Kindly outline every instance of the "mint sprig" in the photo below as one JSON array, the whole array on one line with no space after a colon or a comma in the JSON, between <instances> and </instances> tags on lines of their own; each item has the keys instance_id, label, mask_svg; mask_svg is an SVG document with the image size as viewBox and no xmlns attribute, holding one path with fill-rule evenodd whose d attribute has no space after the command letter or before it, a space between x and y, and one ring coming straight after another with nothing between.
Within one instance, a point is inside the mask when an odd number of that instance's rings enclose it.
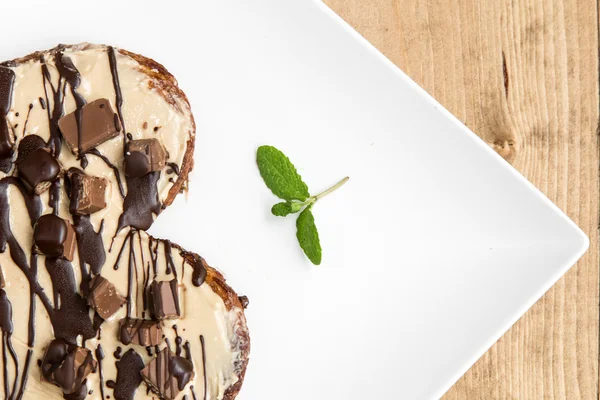
<instances>
[{"instance_id":1,"label":"mint sprig","mask_svg":"<svg viewBox=\"0 0 600 400\"><path fill-rule=\"evenodd\" d=\"M257 151L257 163L260 173L268 188L278 197L286 201L275 204L271 209L273 215L282 217L302 211L296 222L298 242L306 255L313 264L317 265L321 264L322 252L318 232L311 209L317 200L336 190L348 181L348 176L329 189L314 196L310 196L308 188L289 159L284 153L272 146L260 146Z\"/></svg>"}]
</instances>

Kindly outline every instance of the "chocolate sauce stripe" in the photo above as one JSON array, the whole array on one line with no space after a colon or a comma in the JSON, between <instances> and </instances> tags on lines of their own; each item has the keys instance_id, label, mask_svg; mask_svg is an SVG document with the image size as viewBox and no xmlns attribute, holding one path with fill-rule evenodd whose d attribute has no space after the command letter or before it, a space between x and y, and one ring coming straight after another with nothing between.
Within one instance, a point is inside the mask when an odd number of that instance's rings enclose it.
<instances>
[{"instance_id":1,"label":"chocolate sauce stripe","mask_svg":"<svg viewBox=\"0 0 600 400\"><path fill-rule=\"evenodd\" d=\"M104 379L102 367L102 362L105 356L103 349L100 343L97 347L95 353L96 359L98 363L99 381L100 390L101 396L102 399L106 399L104 392Z\"/></svg>"},{"instance_id":2,"label":"chocolate sauce stripe","mask_svg":"<svg viewBox=\"0 0 600 400\"><path fill-rule=\"evenodd\" d=\"M7 353L7 346L6 342L7 340L6 333L2 333L2 351L3 373L3 379L4 385L5 399L10 399L9 385L8 380L8 369L7 356L6 351Z\"/></svg>"},{"instance_id":3,"label":"chocolate sauce stripe","mask_svg":"<svg viewBox=\"0 0 600 400\"><path fill-rule=\"evenodd\" d=\"M26 134L26 130L31 112L31 111L33 108L33 104L32 102L29 106L28 111L24 125L23 130L22 136L23 138Z\"/></svg>"},{"instance_id":4,"label":"chocolate sauce stripe","mask_svg":"<svg viewBox=\"0 0 600 400\"><path fill-rule=\"evenodd\" d=\"M131 318L132 314L132 310L133 304L132 305L133 285L133 278L134 268L136 268L135 253L135 249L133 236L136 232L132 229L129 234L129 254L128 277L127 305L127 317Z\"/></svg>"},{"instance_id":5,"label":"chocolate sauce stripe","mask_svg":"<svg viewBox=\"0 0 600 400\"><path fill-rule=\"evenodd\" d=\"M15 366L15 374L12 391L11 398L15 398L14 397L17 392L17 388L19 375L19 361L16 352L12 343L12 334L6 334L7 345L9 350L9 353L13 362L14 368Z\"/></svg>"},{"instance_id":6,"label":"chocolate sauce stripe","mask_svg":"<svg viewBox=\"0 0 600 400\"><path fill-rule=\"evenodd\" d=\"M126 124L125 126L122 110L123 98L119 79L117 63L116 59L115 50L111 45L107 50L113 85L115 93L115 103L121 124L121 127L123 131L123 145L124 143L123 151L125 154L125 145L127 141L126 130Z\"/></svg>"},{"instance_id":7,"label":"chocolate sauce stripe","mask_svg":"<svg viewBox=\"0 0 600 400\"><path fill-rule=\"evenodd\" d=\"M77 92L81 82L81 75L70 59L63 54L62 50L58 50L55 56L55 65L61 77L69 86L76 105L75 113L77 128L77 140L78 156L81 160L81 165L84 170L88 163L84 153L82 151L82 109L87 103L84 97Z\"/></svg>"},{"instance_id":8,"label":"chocolate sauce stripe","mask_svg":"<svg viewBox=\"0 0 600 400\"><path fill-rule=\"evenodd\" d=\"M205 339L203 335L200 335L200 339L202 352L203 372L204 386L204 395L202 399L207 400L207 396L208 390L207 386L206 365L206 354L205 343Z\"/></svg>"},{"instance_id":9,"label":"chocolate sauce stripe","mask_svg":"<svg viewBox=\"0 0 600 400\"><path fill-rule=\"evenodd\" d=\"M32 358L33 350L30 348L27 353L23 375L22 376L21 385L18 396L17 396L16 400L21 400L24 394L25 390L28 380L30 363Z\"/></svg>"}]
</instances>

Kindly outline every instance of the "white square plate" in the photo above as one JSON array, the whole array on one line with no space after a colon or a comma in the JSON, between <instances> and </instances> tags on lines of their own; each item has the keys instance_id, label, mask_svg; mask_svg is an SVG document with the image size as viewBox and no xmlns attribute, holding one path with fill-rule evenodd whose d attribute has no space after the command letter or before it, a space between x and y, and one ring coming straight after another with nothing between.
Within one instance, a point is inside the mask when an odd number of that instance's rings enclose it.
<instances>
[{"instance_id":1,"label":"white square plate","mask_svg":"<svg viewBox=\"0 0 600 400\"><path fill-rule=\"evenodd\" d=\"M252 337L252 358L240 400L425 399L440 397L586 250L589 240L565 215L486 145L323 5L309 0L233 0L181 2L108 0L101 2L31 0L4 4L2 59L8 59L57 44L88 41L113 44L154 58L174 73L189 96L198 122L197 161L187 202L183 196L160 217L151 231L204 255L210 263L224 271L232 286L252 299L248 314ZM349 175L350 183L313 207L324 250L322 267L314 267L304 258L296 243L294 220L272 217L268 210L276 200L264 186L255 166L255 149L262 144L274 144L289 155L314 193Z\"/></svg>"}]
</instances>

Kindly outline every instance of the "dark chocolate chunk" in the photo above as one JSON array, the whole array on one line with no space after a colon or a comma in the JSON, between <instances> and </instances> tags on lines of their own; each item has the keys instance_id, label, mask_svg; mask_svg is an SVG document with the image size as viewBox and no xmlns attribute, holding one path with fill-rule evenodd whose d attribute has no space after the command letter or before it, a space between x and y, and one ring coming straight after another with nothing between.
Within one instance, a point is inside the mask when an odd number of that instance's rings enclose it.
<instances>
[{"instance_id":1,"label":"dark chocolate chunk","mask_svg":"<svg viewBox=\"0 0 600 400\"><path fill-rule=\"evenodd\" d=\"M71 186L70 195L70 213L77 215L88 215L96 212L106 207L106 190L108 183L106 179L98 177L89 176L79 172L69 173Z\"/></svg>"},{"instance_id":2,"label":"dark chocolate chunk","mask_svg":"<svg viewBox=\"0 0 600 400\"><path fill-rule=\"evenodd\" d=\"M106 320L116 313L125 302L125 298L119 294L113 284L99 274L90 280L89 287L88 304L105 320Z\"/></svg>"},{"instance_id":3,"label":"dark chocolate chunk","mask_svg":"<svg viewBox=\"0 0 600 400\"><path fill-rule=\"evenodd\" d=\"M53 377L54 373L60 366L66 357L69 351L69 345L64 339L54 339L49 345L42 360L41 367L42 379L49 382L54 383L54 379Z\"/></svg>"},{"instance_id":4,"label":"dark chocolate chunk","mask_svg":"<svg viewBox=\"0 0 600 400\"><path fill-rule=\"evenodd\" d=\"M138 152L134 152L126 155L125 162L125 172L127 176L132 177L140 177L145 175L150 172L150 167L149 163L148 158L145 154Z\"/></svg>"},{"instance_id":5,"label":"dark chocolate chunk","mask_svg":"<svg viewBox=\"0 0 600 400\"><path fill-rule=\"evenodd\" d=\"M159 345L162 341L162 329L159 322L147 320L126 318L120 321L119 339L124 345L134 344L144 346L154 346Z\"/></svg>"},{"instance_id":6,"label":"dark chocolate chunk","mask_svg":"<svg viewBox=\"0 0 600 400\"><path fill-rule=\"evenodd\" d=\"M53 181L55 181L60 172L60 166L55 158L50 153L48 150L42 148L34 150L30 153L16 166L20 177L28 186L32 190L34 190L36 194L40 194L49 188Z\"/></svg>"},{"instance_id":7,"label":"dark chocolate chunk","mask_svg":"<svg viewBox=\"0 0 600 400\"><path fill-rule=\"evenodd\" d=\"M158 139L150 139L133 140L128 142L126 151L125 162L125 171L127 176L136 177L142 176L150 172L162 170L165 166L167 157L167 153L164 147Z\"/></svg>"},{"instance_id":8,"label":"dark chocolate chunk","mask_svg":"<svg viewBox=\"0 0 600 400\"><path fill-rule=\"evenodd\" d=\"M51 257L63 257L72 262L76 243L76 239L75 232L70 222L63 219L53 214L46 214L39 218L34 228L34 242L37 250L41 253Z\"/></svg>"},{"instance_id":9,"label":"dark chocolate chunk","mask_svg":"<svg viewBox=\"0 0 600 400\"><path fill-rule=\"evenodd\" d=\"M36 135L28 135L23 138L20 142L18 147L18 151L16 163L19 164L32 152L39 149L43 149L47 147L45 142L40 136Z\"/></svg>"},{"instance_id":10,"label":"dark chocolate chunk","mask_svg":"<svg viewBox=\"0 0 600 400\"><path fill-rule=\"evenodd\" d=\"M97 364L93 357L91 352L87 349L73 345L61 339L56 339L51 342L46 351L41 366L43 380L54 384L60 387L63 391L65 395L71 395L77 393L81 393L82 386L85 386L86 378L90 373L96 369Z\"/></svg>"},{"instance_id":11,"label":"dark chocolate chunk","mask_svg":"<svg viewBox=\"0 0 600 400\"><path fill-rule=\"evenodd\" d=\"M185 387L195 376L192 362L180 356L173 354L169 348L165 347L142 371L142 377L151 390L159 396L167 400L174 400Z\"/></svg>"},{"instance_id":12,"label":"dark chocolate chunk","mask_svg":"<svg viewBox=\"0 0 600 400\"><path fill-rule=\"evenodd\" d=\"M159 319L175 319L181 316L177 284L177 280L175 279L169 281L154 281L149 288L150 306L151 312L154 318Z\"/></svg>"},{"instance_id":13,"label":"dark chocolate chunk","mask_svg":"<svg viewBox=\"0 0 600 400\"><path fill-rule=\"evenodd\" d=\"M80 151L84 153L104 142L119 135L121 128L108 99L98 99L82 107L81 112L81 126L78 127L76 112L71 113L61 118L58 123L60 129L64 138L71 150L75 155L79 155Z\"/></svg>"}]
</instances>

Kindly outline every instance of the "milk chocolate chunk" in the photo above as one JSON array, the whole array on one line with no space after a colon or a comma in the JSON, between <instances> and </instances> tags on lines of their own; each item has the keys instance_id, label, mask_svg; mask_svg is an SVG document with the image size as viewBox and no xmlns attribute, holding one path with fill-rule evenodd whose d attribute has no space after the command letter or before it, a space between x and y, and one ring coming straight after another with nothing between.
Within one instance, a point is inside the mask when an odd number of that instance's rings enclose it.
<instances>
[{"instance_id":1,"label":"milk chocolate chunk","mask_svg":"<svg viewBox=\"0 0 600 400\"><path fill-rule=\"evenodd\" d=\"M162 341L162 329L159 322L139 319L126 318L120 321L119 332L119 340L125 345L134 344L144 346L154 346L159 345Z\"/></svg>"},{"instance_id":2,"label":"milk chocolate chunk","mask_svg":"<svg viewBox=\"0 0 600 400\"><path fill-rule=\"evenodd\" d=\"M99 99L83 106L80 112L76 111L69 114L61 118L58 123L61 132L64 138L71 150L75 155L89 151L102 143L119 135L121 128L118 116L111 107L109 100L105 99ZM81 126L78 126L78 112L80 115L79 122Z\"/></svg>"},{"instance_id":3,"label":"milk chocolate chunk","mask_svg":"<svg viewBox=\"0 0 600 400\"><path fill-rule=\"evenodd\" d=\"M163 145L158 139L153 138L128 141L125 160L125 171L127 176L134 177L140 177L150 172L162 170L165 166L167 157L167 153Z\"/></svg>"},{"instance_id":4,"label":"milk chocolate chunk","mask_svg":"<svg viewBox=\"0 0 600 400\"><path fill-rule=\"evenodd\" d=\"M29 153L17 166L19 176L31 190L35 191L36 194L40 194L49 188L52 182L56 180L60 172L60 166L57 161L50 153L47 149L39 148Z\"/></svg>"},{"instance_id":5,"label":"milk chocolate chunk","mask_svg":"<svg viewBox=\"0 0 600 400\"><path fill-rule=\"evenodd\" d=\"M105 320L106 320L116 313L125 302L125 298L119 294L113 284L99 274L90 280L89 285L88 304Z\"/></svg>"},{"instance_id":6,"label":"milk chocolate chunk","mask_svg":"<svg viewBox=\"0 0 600 400\"><path fill-rule=\"evenodd\" d=\"M53 214L47 214L40 217L36 223L34 229L34 241L37 251L50 257L63 257L72 262L76 243L76 239L75 232L70 222L63 219Z\"/></svg>"},{"instance_id":7,"label":"milk chocolate chunk","mask_svg":"<svg viewBox=\"0 0 600 400\"><path fill-rule=\"evenodd\" d=\"M184 390L185 386L194 379L195 375L192 362L182 357L173 354L167 346L142 370L142 376L144 381L152 391L160 397L169 400L175 399L180 392Z\"/></svg>"},{"instance_id":8,"label":"milk chocolate chunk","mask_svg":"<svg viewBox=\"0 0 600 400\"><path fill-rule=\"evenodd\" d=\"M106 192L108 184L105 178L90 176L79 172L69 173L71 183L70 200L70 213L78 215L88 215L96 212L106 207Z\"/></svg>"},{"instance_id":9,"label":"milk chocolate chunk","mask_svg":"<svg viewBox=\"0 0 600 400\"><path fill-rule=\"evenodd\" d=\"M65 395L80 392L87 376L96 369L97 364L93 357L91 352L87 349L70 344L61 339L56 339L51 342L46 351L41 365L42 379L58 386L62 389Z\"/></svg>"},{"instance_id":10,"label":"milk chocolate chunk","mask_svg":"<svg viewBox=\"0 0 600 400\"><path fill-rule=\"evenodd\" d=\"M177 280L174 279L170 281L154 281L150 287L150 310L155 319L175 319L181 316L178 292L177 284Z\"/></svg>"}]
</instances>

